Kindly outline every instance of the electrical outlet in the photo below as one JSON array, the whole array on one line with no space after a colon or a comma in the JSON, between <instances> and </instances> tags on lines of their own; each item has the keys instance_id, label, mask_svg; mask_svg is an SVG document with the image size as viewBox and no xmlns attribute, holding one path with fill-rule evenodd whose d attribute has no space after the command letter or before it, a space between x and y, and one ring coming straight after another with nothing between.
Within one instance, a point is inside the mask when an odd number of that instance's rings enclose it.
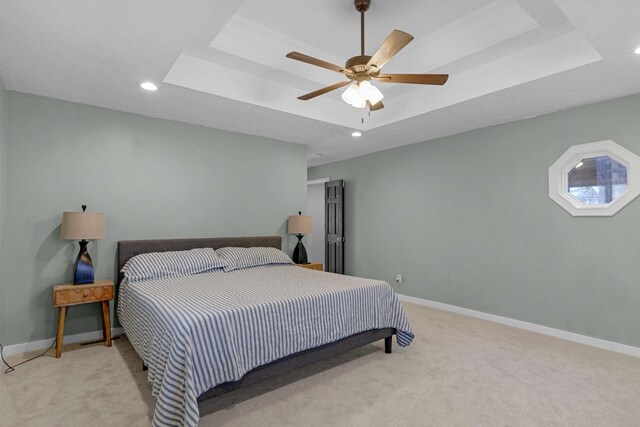
<instances>
[{"instance_id":1,"label":"electrical outlet","mask_svg":"<svg viewBox=\"0 0 640 427\"><path fill-rule=\"evenodd\" d=\"M397 283L402 283L402 276L401 274L397 274L395 277L396 284Z\"/></svg>"}]
</instances>

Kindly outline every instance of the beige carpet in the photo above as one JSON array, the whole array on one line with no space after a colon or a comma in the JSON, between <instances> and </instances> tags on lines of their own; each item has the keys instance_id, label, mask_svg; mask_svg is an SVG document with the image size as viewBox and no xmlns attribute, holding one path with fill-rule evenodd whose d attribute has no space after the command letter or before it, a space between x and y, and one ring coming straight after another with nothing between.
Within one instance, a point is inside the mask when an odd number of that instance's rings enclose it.
<instances>
[{"instance_id":1,"label":"beige carpet","mask_svg":"<svg viewBox=\"0 0 640 427\"><path fill-rule=\"evenodd\" d=\"M381 344L368 346L303 369L244 391L235 392L201 405L201 426L377 426L578 425L617 426L640 425L640 359L576 344L480 320L405 303L416 337L411 347L400 349L394 344L394 354L385 356ZM140 361L126 338L121 338L110 349L100 345L68 347L59 361L49 355L19 367L14 373L0 376L0 426L149 426L154 406Z\"/></svg>"}]
</instances>

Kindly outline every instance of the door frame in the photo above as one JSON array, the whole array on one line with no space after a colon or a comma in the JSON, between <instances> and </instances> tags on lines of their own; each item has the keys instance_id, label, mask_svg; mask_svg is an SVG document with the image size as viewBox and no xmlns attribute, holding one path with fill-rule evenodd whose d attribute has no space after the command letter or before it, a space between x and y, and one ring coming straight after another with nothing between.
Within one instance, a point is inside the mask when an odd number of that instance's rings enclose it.
<instances>
[{"instance_id":1,"label":"door frame","mask_svg":"<svg viewBox=\"0 0 640 427\"><path fill-rule=\"evenodd\" d=\"M322 222L323 226L322 229L314 229L312 234L319 237L323 241L322 256L323 263L326 262L325 256L326 248L326 237L325 233L326 219L326 211L324 191L323 190L322 205L322 212L323 218ZM321 185L324 190L324 184L331 181L331 177L324 177L326 178L321 178L307 181L307 188L311 185ZM309 244L309 236L307 236L307 244ZM309 204L307 200L307 211ZM307 190L307 196L309 193Z\"/></svg>"},{"instance_id":2,"label":"door frame","mask_svg":"<svg viewBox=\"0 0 640 427\"><path fill-rule=\"evenodd\" d=\"M332 181L330 177L326 177L328 178L323 178L312 180L308 180L307 182L307 186L310 185L321 184Z\"/></svg>"}]
</instances>

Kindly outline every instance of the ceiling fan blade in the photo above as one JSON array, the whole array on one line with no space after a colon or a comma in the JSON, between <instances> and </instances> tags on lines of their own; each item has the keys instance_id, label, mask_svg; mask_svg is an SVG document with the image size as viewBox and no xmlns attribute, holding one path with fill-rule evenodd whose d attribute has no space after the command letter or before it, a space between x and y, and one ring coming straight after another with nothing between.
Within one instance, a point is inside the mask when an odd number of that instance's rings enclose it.
<instances>
[{"instance_id":1,"label":"ceiling fan blade","mask_svg":"<svg viewBox=\"0 0 640 427\"><path fill-rule=\"evenodd\" d=\"M378 76L372 78L383 83L401 83L418 84L439 85L443 85L447 82L449 75L447 74L381 74Z\"/></svg>"},{"instance_id":2,"label":"ceiling fan blade","mask_svg":"<svg viewBox=\"0 0 640 427\"><path fill-rule=\"evenodd\" d=\"M290 52L285 57L296 60L327 69L341 73L347 74L351 74L351 72L343 67L309 56L298 52Z\"/></svg>"},{"instance_id":3,"label":"ceiling fan blade","mask_svg":"<svg viewBox=\"0 0 640 427\"><path fill-rule=\"evenodd\" d=\"M298 99L303 100L308 100L318 96L332 91L338 89L351 83L351 81L343 81L323 88L307 94L298 97Z\"/></svg>"},{"instance_id":4,"label":"ceiling fan blade","mask_svg":"<svg viewBox=\"0 0 640 427\"><path fill-rule=\"evenodd\" d=\"M378 71L392 58L403 48L410 42L412 41L414 37L407 33L399 30L394 30L383 43L375 54L371 58L365 67L372 72Z\"/></svg>"},{"instance_id":5,"label":"ceiling fan blade","mask_svg":"<svg viewBox=\"0 0 640 427\"><path fill-rule=\"evenodd\" d=\"M370 111L376 111L381 109L384 108L384 105L382 101L380 101L377 103L373 105L368 101L367 100L367 104L368 106Z\"/></svg>"}]
</instances>

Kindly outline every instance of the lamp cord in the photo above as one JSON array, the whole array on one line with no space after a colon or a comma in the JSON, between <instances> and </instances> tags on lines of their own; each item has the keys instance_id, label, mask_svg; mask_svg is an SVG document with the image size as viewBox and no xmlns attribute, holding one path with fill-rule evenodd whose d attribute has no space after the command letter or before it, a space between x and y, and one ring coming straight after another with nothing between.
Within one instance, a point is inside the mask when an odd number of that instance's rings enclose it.
<instances>
[{"instance_id":1,"label":"lamp cord","mask_svg":"<svg viewBox=\"0 0 640 427\"><path fill-rule=\"evenodd\" d=\"M52 349L57 342L57 336L53 341L51 345L43 352L33 357L23 361L17 364L12 366L5 360L4 355L4 347L0 342L0 357L2 361L7 367L3 374L7 374L15 371L15 368L26 363L31 361L44 355L50 350ZM65 319L69 311L69 310L65 314Z\"/></svg>"},{"instance_id":2,"label":"lamp cord","mask_svg":"<svg viewBox=\"0 0 640 427\"><path fill-rule=\"evenodd\" d=\"M26 360L14 365L10 365L4 358L4 348L0 342L0 356L3 362L8 368L4 371L5 375L14 371L16 367L31 361L42 356L52 349L58 340L56 338L52 343L44 352Z\"/></svg>"}]
</instances>

